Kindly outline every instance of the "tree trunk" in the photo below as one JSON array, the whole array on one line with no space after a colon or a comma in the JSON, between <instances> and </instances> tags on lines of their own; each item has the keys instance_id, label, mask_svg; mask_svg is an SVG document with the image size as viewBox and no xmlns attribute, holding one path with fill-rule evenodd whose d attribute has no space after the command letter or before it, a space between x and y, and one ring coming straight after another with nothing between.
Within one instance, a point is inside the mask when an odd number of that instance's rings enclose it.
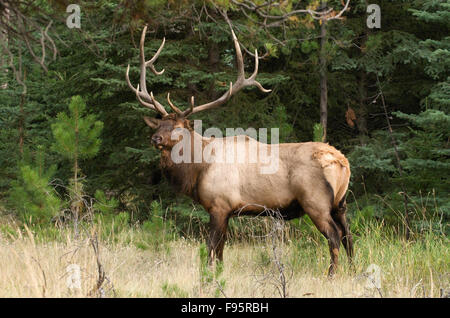
<instances>
[{"instance_id":1,"label":"tree trunk","mask_svg":"<svg viewBox=\"0 0 450 318\"><path fill-rule=\"evenodd\" d=\"M359 95L359 107L357 111L356 122L358 130L358 136L361 144L363 147L366 143L368 133L367 124L367 116L368 112L367 107L367 87L366 83L367 79L367 74L362 70L359 77L358 87Z\"/></svg>"},{"instance_id":2,"label":"tree trunk","mask_svg":"<svg viewBox=\"0 0 450 318\"><path fill-rule=\"evenodd\" d=\"M377 84L381 98L382 103L385 117L387 122L388 127L388 131L391 138L391 142L394 150L394 154L397 162L397 166L400 177L404 176L403 175L403 169L400 158L398 150L397 143L395 136L394 136L392 127L390 121L384 96L378 76L377 77ZM405 239L409 241L410 235L410 226L408 206L408 196L403 182L401 182L401 186L404 206L404 213L405 235Z\"/></svg>"},{"instance_id":3,"label":"tree trunk","mask_svg":"<svg viewBox=\"0 0 450 318\"><path fill-rule=\"evenodd\" d=\"M0 62L0 67L3 67L4 65L8 65L6 47L8 47L8 30L5 28L0 28L0 41L3 45L0 47L2 51ZM0 18L4 19L5 22L6 20L6 24L10 21L10 16L9 9L5 8L2 13L1 11L0 14ZM1 89L7 89L9 83L5 82L0 85ZM5 72L7 73L9 68L5 68ZM2 48L4 44L5 48Z\"/></svg>"},{"instance_id":4,"label":"tree trunk","mask_svg":"<svg viewBox=\"0 0 450 318\"><path fill-rule=\"evenodd\" d=\"M78 158L79 132L78 121L79 115L77 110L74 115L75 119L75 142L74 165L74 195L75 197L73 203L73 211L72 211L74 218L74 224L75 238L78 238L78 222L80 213L81 195L78 182Z\"/></svg>"},{"instance_id":5,"label":"tree trunk","mask_svg":"<svg viewBox=\"0 0 450 318\"><path fill-rule=\"evenodd\" d=\"M358 84L359 98L359 107L357 111L357 117L356 121L358 130L358 136L361 144L363 147L366 143L368 134L367 121L368 112L367 97L367 73L362 65L358 78L359 80ZM361 57L364 57L366 53L364 49L366 45L367 40L371 30L367 28L362 31L363 32L360 38L361 39L359 44ZM366 0L364 5L367 7L369 2Z\"/></svg>"},{"instance_id":6,"label":"tree trunk","mask_svg":"<svg viewBox=\"0 0 450 318\"><path fill-rule=\"evenodd\" d=\"M19 134L19 150L21 155L23 156L23 152L25 129L25 114L24 107L26 98L25 94L21 94L20 99L20 105L19 124L18 130Z\"/></svg>"},{"instance_id":7,"label":"tree trunk","mask_svg":"<svg viewBox=\"0 0 450 318\"><path fill-rule=\"evenodd\" d=\"M323 128L323 134L322 141L326 143L327 137L327 117L328 113L327 108L328 93L327 86L327 51L326 53L327 34L326 19L324 18L320 20L321 22L320 35L321 39L320 46L320 122ZM326 1L321 1L321 7L324 11L326 8Z\"/></svg>"}]
</instances>

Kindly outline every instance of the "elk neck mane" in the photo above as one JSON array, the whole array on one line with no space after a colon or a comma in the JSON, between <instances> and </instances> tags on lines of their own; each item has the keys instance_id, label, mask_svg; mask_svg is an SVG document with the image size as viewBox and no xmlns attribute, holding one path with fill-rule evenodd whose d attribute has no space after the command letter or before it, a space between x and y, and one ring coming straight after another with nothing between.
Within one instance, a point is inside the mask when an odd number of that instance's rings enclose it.
<instances>
[{"instance_id":1,"label":"elk neck mane","mask_svg":"<svg viewBox=\"0 0 450 318\"><path fill-rule=\"evenodd\" d=\"M176 191L192 197L194 200L199 201L199 195L197 190L198 184L202 175L207 169L210 164L205 162L195 163L193 159L194 151L191 149L192 158L191 163L174 163L171 157L171 149L163 149L161 155L160 166L164 174ZM203 148L210 142L210 138L204 138L193 130L190 128L192 139L201 137L202 147ZM192 149L195 142L191 142Z\"/></svg>"}]
</instances>

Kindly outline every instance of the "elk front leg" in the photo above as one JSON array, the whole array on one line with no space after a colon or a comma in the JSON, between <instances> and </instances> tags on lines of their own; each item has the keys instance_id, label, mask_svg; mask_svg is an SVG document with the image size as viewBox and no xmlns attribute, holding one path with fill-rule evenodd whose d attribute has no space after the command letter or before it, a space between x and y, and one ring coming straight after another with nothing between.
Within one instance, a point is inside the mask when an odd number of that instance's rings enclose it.
<instances>
[{"instance_id":1,"label":"elk front leg","mask_svg":"<svg viewBox=\"0 0 450 318\"><path fill-rule=\"evenodd\" d=\"M211 213L210 218L210 230L208 244L208 248L209 264L212 265L214 260L219 261L223 261L223 252L224 246L226 239L226 235L228 223L228 216L224 213Z\"/></svg>"}]
</instances>

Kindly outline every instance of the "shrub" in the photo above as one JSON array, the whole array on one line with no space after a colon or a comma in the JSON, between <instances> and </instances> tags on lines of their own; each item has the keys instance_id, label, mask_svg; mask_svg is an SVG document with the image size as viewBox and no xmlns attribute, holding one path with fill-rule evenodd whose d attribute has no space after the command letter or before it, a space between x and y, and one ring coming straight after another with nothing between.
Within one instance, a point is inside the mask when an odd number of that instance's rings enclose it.
<instances>
[{"instance_id":1,"label":"shrub","mask_svg":"<svg viewBox=\"0 0 450 318\"><path fill-rule=\"evenodd\" d=\"M35 160L35 164L28 164L22 163L19 165L18 178L12 182L8 200L10 207L17 211L19 218L23 221L30 224L41 223L50 223L52 217L58 215L63 205L61 200L54 189L50 184L50 180L55 170L53 166L45 172L43 160L44 155L41 147L38 147L38 151Z\"/></svg>"}]
</instances>

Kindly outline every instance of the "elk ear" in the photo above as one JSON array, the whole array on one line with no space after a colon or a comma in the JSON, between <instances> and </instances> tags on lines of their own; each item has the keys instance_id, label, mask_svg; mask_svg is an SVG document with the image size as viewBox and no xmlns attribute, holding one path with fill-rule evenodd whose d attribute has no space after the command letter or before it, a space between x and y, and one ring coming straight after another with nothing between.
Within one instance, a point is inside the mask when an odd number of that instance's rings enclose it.
<instances>
[{"instance_id":1,"label":"elk ear","mask_svg":"<svg viewBox=\"0 0 450 318\"><path fill-rule=\"evenodd\" d=\"M153 129L157 129L158 128L160 124L160 120L155 118L145 116L144 119L147 125Z\"/></svg>"}]
</instances>

